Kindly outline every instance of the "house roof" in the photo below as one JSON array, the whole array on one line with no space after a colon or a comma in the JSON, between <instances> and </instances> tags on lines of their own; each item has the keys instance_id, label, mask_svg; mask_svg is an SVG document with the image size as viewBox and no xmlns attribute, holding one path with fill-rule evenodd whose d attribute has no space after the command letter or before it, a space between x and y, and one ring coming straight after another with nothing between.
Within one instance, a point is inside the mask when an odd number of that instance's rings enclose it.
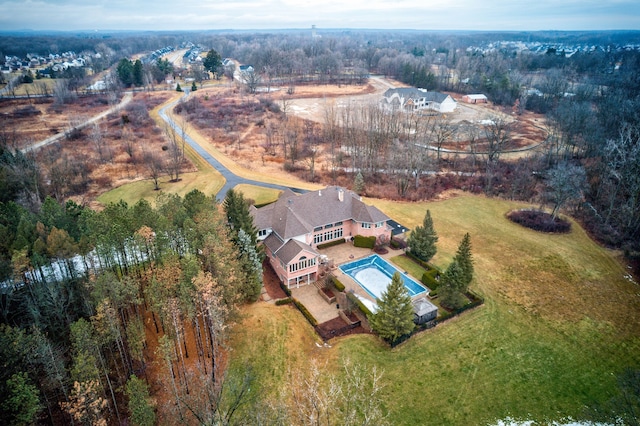
<instances>
[{"instance_id":1,"label":"house roof","mask_svg":"<svg viewBox=\"0 0 640 426\"><path fill-rule=\"evenodd\" d=\"M289 190L284 192L274 204L258 209L251 209L255 224L258 229L264 229L271 228L284 241L294 237L313 232L314 228L341 221L352 220L371 223L388 221L389 217L373 206L367 205L361 201L359 196L353 192L336 186L331 186L318 191L314 191L299 195Z\"/></svg>"},{"instance_id":2,"label":"house roof","mask_svg":"<svg viewBox=\"0 0 640 426\"><path fill-rule=\"evenodd\" d=\"M277 257L281 260L286 264L288 264L298 256L302 251L306 251L311 253L315 256L320 254L310 246L294 239L289 239L276 253Z\"/></svg>"},{"instance_id":3,"label":"house roof","mask_svg":"<svg viewBox=\"0 0 640 426\"><path fill-rule=\"evenodd\" d=\"M384 98L391 98L395 94L407 100L410 99L418 99L425 98L426 101L435 102L441 103L446 100L449 95L440 92L428 91L424 89L409 87L411 88L398 88L388 89L384 94Z\"/></svg>"},{"instance_id":4,"label":"house roof","mask_svg":"<svg viewBox=\"0 0 640 426\"><path fill-rule=\"evenodd\" d=\"M285 243L276 233L271 233L263 242L276 257L286 264L288 264L298 256L303 251L309 252L316 256L320 254L310 246L292 238Z\"/></svg>"}]
</instances>

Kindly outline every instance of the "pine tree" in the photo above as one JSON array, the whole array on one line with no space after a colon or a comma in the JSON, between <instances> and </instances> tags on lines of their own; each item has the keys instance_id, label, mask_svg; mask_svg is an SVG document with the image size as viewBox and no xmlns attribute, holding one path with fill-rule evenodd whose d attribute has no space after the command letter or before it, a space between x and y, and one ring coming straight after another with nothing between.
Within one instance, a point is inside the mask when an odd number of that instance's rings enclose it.
<instances>
[{"instance_id":1,"label":"pine tree","mask_svg":"<svg viewBox=\"0 0 640 426\"><path fill-rule=\"evenodd\" d=\"M438 241L438 237L434 229L432 220L429 209L427 210L423 222L423 226L417 226L412 232L407 242L411 254L420 259L426 262L430 261L437 252L436 243Z\"/></svg>"},{"instance_id":2,"label":"pine tree","mask_svg":"<svg viewBox=\"0 0 640 426\"><path fill-rule=\"evenodd\" d=\"M197 90L197 86L195 82L196 81L192 82L191 91L195 91Z\"/></svg>"},{"instance_id":3,"label":"pine tree","mask_svg":"<svg viewBox=\"0 0 640 426\"><path fill-rule=\"evenodd\" d=\"M411 298L404 284L400 272L395 272L391 282L378 301L378 310L369 319L372 329L381 337L393 346L404 336L412 332L414 328L413 318L414 314Z\"/></svg>"},{"instance_id":4,"label":"pine tree","mask_svg":"<svg viewBox=\"0 0 640 426\"><path fill-rule=\"evenodd\" d=\"M242 194L231 189L227 193L223 203L224 211L233 234L237 236L238 230L243 229L251 239L254 246L257 242L257 231L253 223L253 218L250 213L249 206Z\"/></svg>"},{"instance_id":5,"label":"pine tree","mask_svg":"<svg viewBox=\"0 0 640 426\"><path fill-rule=\"evenodd\" d=\"M441 278L441 282L438 291L440 297L441 305L451 309L457 309L461 307L465 304L465 298L462 293L464 290L464 271L455 259L449 266Z\"/></svg>"},{"instance_id":6,"label":"pine tree","mask_svg":"<svg viewBox=\"0 0 640 426\"><path fill-rule=\"evenodd\" d=\"M462 282L464 285L463 291L466 291L468 287L472 280L474 271L473 262L471 251L470 233L466 233L463 238L458 248L454 259L458 264L462 271Z\"/></svg>"},{"instance_id":7,"label":"pine tree","mask_svg":"<svg viewBox=\"0 0 640 426\"><path fill-rule=\"evenodd\" d=\"M145 382L134 375L131 375L126 385L125 391L129 401L129 410L131 414L131 418L130 419L133 425L142 426L150 426L155 425L156 417L149 394L149 387Z\"/></svg>"},{"instance_id":8,"label":"pine tree","mask_svg":"<svg viewBox=\"0 0 640 426\"><path fill-rule=\"evenodd\" d=\"M176 90L177 92L181 92L183 91L179 83L177 83Z\"/></svg>"},{"instance_id":9,"label":"pine tree","mask_svg":"<svg viewBox=\"0 0 640 426\"><path fill-rule=\"evenodd\" d=\"M360 195L364 192L365 184L364 178L363 177L360 171L359 171L355 177L354 182L354 192Z\"/></svg>"},{"instance_id":10,"label":"pine tree","mask_svg":"<svg viewBox=\"0 0 640 426\"><path fill-rule=\"evenodd\" d=\"M261 257L255 246L248 235L243 229L239 229L237 236L237 245L239 252L239 260L241 268L244 274L244 278L242 281L243 286L240 291L244 299L251 302L256 301L260 295L263 283L263 273Z\"/></svg>"}]
</instances>

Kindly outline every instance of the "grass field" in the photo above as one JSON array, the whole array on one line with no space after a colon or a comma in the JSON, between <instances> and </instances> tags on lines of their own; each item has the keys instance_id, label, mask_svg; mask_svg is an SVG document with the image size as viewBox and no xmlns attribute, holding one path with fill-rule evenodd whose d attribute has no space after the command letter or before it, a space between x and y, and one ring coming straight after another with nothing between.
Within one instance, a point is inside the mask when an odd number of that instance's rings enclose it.
<instances>
[{"instance_id":1,"label":"grass field","mask_svg":"<svg viewBox=\"0 0 640 426\"><path fill-rule=\"evenodd\" d=\"M383 401L392 424L487 425L508 417L541 423L566 418L582 419L586 405L609 400L616 388L616 377L625 367L640 368L640 292L637 284L629 282L616 254L597 245L574 223L572 233L561 235L542 234L521 227L506 220L505 213L523 204L462 194L444 201L425 203L399 203L375 201L376 205L396 220L411 227L420 224L428 207L440 238L433 263L444 270L448 264L465 232L471 233L476 272L471 288L485 297L485 305L418 335L392 350L370 335L347 336L331 342L332 348L317 348L305 319L288 307L277 307L260 303L245 308L247 319L233 339L233 365L253 363L260 379L259 386L266 395L286 386L286 366L295 366L315 358L337 367L337 358L347 357L356 362L375 366L384 371Z\"/></svg>"}]
</instances>

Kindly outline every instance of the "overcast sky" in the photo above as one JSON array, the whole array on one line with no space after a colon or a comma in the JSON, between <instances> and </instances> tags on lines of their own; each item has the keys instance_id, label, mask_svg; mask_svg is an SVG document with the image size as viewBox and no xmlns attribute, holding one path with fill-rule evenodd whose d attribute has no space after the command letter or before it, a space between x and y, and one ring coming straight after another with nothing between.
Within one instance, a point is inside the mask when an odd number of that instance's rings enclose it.
<instances>
[{"instance_id":1,"label":"overcast sky","mask_svg":"<svg viewBox=\"0 0 640 426\"><path fill-rule=\"evenodd\" d=\"M314 24L319 28L419 29L424 30L577 30L640 29L640 0L322 0L140 0L0 0L0 30L178 30L307 28Z\"/></svg>"}]
</instances>

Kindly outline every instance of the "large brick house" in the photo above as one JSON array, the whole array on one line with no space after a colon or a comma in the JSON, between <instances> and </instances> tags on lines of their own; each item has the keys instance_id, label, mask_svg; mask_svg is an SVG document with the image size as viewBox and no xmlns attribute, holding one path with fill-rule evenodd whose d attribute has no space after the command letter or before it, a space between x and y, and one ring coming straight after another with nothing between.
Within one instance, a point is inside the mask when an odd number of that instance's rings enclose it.
<instances>
[{"instance_id":1,"label":"large brick house","mask_svg":"<svg viewBox=\"0 0 640 426\"><path fill-rule=\"evenodd\" d=\"M252 207L251 211L258 234L258 239L263 242L266 254L273 268L279 277L288 287L311 283L317 280L319 255L317 245L344 238L348 240L355 235L375 236L379 242L388 242L391 237L391 228L387 223L389 217L373 206L366 205L356 193L336 186L331 186L324 189L299 195L289 190L284 191L276 202L259 209Z\"/></svg>"}]
</instances>

